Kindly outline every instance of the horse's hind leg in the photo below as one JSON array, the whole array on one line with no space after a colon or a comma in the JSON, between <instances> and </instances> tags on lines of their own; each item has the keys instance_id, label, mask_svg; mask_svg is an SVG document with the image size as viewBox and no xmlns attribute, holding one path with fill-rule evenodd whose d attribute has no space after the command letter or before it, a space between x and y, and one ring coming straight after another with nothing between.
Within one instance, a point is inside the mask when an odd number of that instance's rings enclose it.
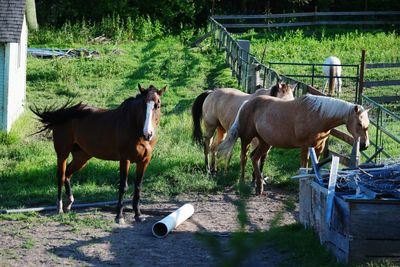
<instances>
[{"instance_id":1,"label":"horse's hind leg","mask_svg":"<svg viewBox=\"0 0 400 267\"><path fill-rule=\"evenodd\" d=\"M245 140L241 139L241 154L240 158L241 172L241 179L243 183L245 176L245 169L247 161L247 154L249 147L249 143L243 141Z\"/></svg>"},{"instance_id":2,"label":"horse's hind leg","mask_svg":"<svg viewBox=\"0 0 400 267\"><path fill-rule=\"evenodd\" d=\"M204 136L204 152L206 171L209 172L210 170L209 162L208 158L208 155L210 151L210 146L211 140L214 134L216 127L213 127L206 125L206 130Z\"/></svg>"},{"instance_id":3,"label":"horse's hind leg","mask_svg":"<svg viewBox=\"0 0 400 267\"><path fill-rule=\"evenodd\" d=\"M263 181L261 172L260 167L260 162L261 158L266 157L267 154L271 147L271 146L260 140L259 144L256 149L252 152L251 158L253 166L253 168L256 180L256 194L258 195L263 194Z\"/></svg>"},{"instance_id":4,"label":"horse's hind leg","mask_svg":"<svg viewBox=\"0 0 400 267\"><path fill-rule=\"evenodd\" d=\"M86 153L79 148L73 148L75 149L72 153L73 158L72 160L67 166L66 170L65 187L67 199L67 204L64 208L64 212L69 212L74 201L74 198L72 193L71 184L71 179L73 174L83 168L91 157L91 156Z\"/></svg>"},{"instance_id":5,"label":"horse's hind leg","mask_svg":"<svg viewBox=\"0 0 400 267\"><path fill-rule=\"evenodd\" d=\"M217 170L216 165L216 151L219 144L221 143L225 136L226 131L220 126L217 128L217 132L215 138L213 138L213 141L210 149L211 151L211 164L210 169L211 173L216 173Z\"/></svg>"}]
</instances>

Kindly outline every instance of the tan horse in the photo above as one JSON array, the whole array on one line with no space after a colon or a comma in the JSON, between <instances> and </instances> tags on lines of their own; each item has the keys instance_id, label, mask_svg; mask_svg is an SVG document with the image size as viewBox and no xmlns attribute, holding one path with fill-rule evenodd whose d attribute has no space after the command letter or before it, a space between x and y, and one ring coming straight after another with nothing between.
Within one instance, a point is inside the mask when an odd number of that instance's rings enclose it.
<instances>
[{"instance_id":1,"label":"tan horse","mask_svg":"<svg viewBox=\"0 0 400 267\"><path fill-rule=\"evenodd\" d=\"M260 96L256 97L244 104L240 112L238 123L235 128L231 128L229 136L218 148L219 152L227 158L231 152L234 144L239 136L241 139L241 179L244 179L244 172L247 159L247 153L251 140L257 136L259 144L255 150L251 154L251 158L256 178L256 193L260 195L263 191L262 177L260 169L260 159L267 154L271 147L290 148L295 148L299 147L306 151L306 147L317 147L323 141L324 143L332 128L345 124L355 141L360 137L360 149L363 150L369 146L368 129L369 121L367 110L359 105L349 103L342 100L322 96L306 95L291 101L284 101L280 99L267 96ZM321 151L316 151L318 157Z\"/></svg>"},{"instance_id":2,"label":"tan horse","mask_svg":"<svg viewBox=\"0 0 400 267\"><path fill-rule=\"evenodd\" d=\"M208 90L199 95L195 100L192 107L193 129L193 139L196 143L204 145L204 149L205 163L207 171L216 172L215 155L216 157L216 147L221 143L225 136L225 134L234 121L240 107L246 101L260 95L269 95L280 98L290 100L294 99L293 93L295 86L293 87L279 82L269 89L258 89L255 93L250 95L239 90L231 88L224 88L213 90ZM202 132L201 123L202 118L205 129L204 137ZM208 155L211 149L211 165L209 167L209 162ZM216 135L213 139L215 132L216 130ZM211 141L212 143L211 148L210 147Z\"/></svg>"}]
</instances>

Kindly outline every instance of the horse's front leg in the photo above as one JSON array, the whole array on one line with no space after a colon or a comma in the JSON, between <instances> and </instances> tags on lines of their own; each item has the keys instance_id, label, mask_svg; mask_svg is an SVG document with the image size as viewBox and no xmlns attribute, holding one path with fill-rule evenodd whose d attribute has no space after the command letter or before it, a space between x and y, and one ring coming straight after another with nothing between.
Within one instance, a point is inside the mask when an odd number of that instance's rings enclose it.
<instances>
[{"instance_id":1,"label":"horse's front leg","mask_svg":"<svg viewBox=\"0 0 400 267\"><path fill-rule=\"evenodd\" d=\"M143 162L140 162L136 164L136 177L134 185L135 185L133 199L132 205L135 213L135 219L137 222L141 222L145 220L142 216L139 205L140 205L140 199L141 187L144 175L145 172L150 161L151 160L146 158Z\"/></svg>"},{"instance_id":2,"label":"horse's front leg","mask_svg":"<svg viewBox=\"0 0 400 267\"><path fill-rule=\"evenodd\" d=\"M125 222L123 214L123 199L124 195L128 188L128 176L130 164L129 160L123 159L125 160L120 160L120 176L119 193L119 197L117 205L117 215L115 221L120 224L124 224Z\"/></svg>"},{"instance_id":3,"label":"horse's front leg","mask_svg":"<svg viewBox=\"0 0 400 267\"><path fill-rule=\"evenodd\" d=\"M308 167L309 155L308 147L306 146L302 147L301 148L301 166L302 168L306 168Z\"/></svg>"}]
</instances>

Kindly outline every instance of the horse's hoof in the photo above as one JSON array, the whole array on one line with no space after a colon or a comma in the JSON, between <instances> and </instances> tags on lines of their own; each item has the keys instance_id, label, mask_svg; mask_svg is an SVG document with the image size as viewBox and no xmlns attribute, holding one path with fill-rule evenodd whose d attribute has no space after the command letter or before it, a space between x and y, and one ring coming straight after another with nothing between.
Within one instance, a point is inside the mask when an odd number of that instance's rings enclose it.
<instances>
[{"instance_id":1,"label":"horse's hoof","mask_svg":"<svg viewBox=\"0 0 400 267\"><path fill-rule=\"evenodd\" d=\"M144 222L146 219L142 216L135 216L135 221L138 222Z\"/></svg>"},{"instance_id":2,"label":"horse's hoof","mask_svg":"<svg viewBox=\"0 0 400 267\"><path fill-rule=\"evenodd\" d=\"M58 208L57 211L58 214L63 214L64 212L62 208Z\"/></svg>"},{"instance_id":3,"label":"horse's hoof","mask_svg":"<svg viewBox=\"0 0 400 267\"><path fill-rule=\"evenodd\" d=\"M117 224L124 225L125 223L125 222L124 218L116 218L115 221Z\"/></svg>"},{"instance_id":4,"label":"horse's hoof","mask_svg":"<svg viewBox=\"0 0 400 267\"><path fill-rule=\"evenodd\" d=\"M63 210L64 213L69 213L71 210L71 208L65 207Z\"/></svg>"}]
</instances>

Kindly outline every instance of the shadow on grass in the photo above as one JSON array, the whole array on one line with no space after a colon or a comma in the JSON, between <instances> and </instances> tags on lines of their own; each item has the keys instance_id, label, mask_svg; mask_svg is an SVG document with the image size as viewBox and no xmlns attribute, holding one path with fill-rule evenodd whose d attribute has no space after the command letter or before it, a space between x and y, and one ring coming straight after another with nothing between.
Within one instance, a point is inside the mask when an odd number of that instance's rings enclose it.
<instances>
[{"instance_id":1,"label":"shadow on grass","mask_svg":"<svg viewBox=\"0 0 400 267\"><path fill-rule=\"evenodd\" d=\"M234 183L225 177L215 179L207 175L201 166L189 161L183 162L169 158L168 159L155 156L151 161L148 169L145 174L142 187L143 197L147 195L176 195L183 192L214 192ZM55 205L57 196L57 191L56 168L54 163L47 166L39 167L12 172L0 178L1 185L0 190L0 203L2 208L35 207L43 205ZM119 166L118 162L110 162L98 160L92 160L87 166L80 171L74 174L72 180L72 189L76 202L74 203L84 203L102 201L108 201L117 199L119 178ZM130 188L124 197L128 197L132 194L135 175L135 164L131 164L128 183ZM66 193L63 187L63 198Z\"/></svg>"}]
</instances>

